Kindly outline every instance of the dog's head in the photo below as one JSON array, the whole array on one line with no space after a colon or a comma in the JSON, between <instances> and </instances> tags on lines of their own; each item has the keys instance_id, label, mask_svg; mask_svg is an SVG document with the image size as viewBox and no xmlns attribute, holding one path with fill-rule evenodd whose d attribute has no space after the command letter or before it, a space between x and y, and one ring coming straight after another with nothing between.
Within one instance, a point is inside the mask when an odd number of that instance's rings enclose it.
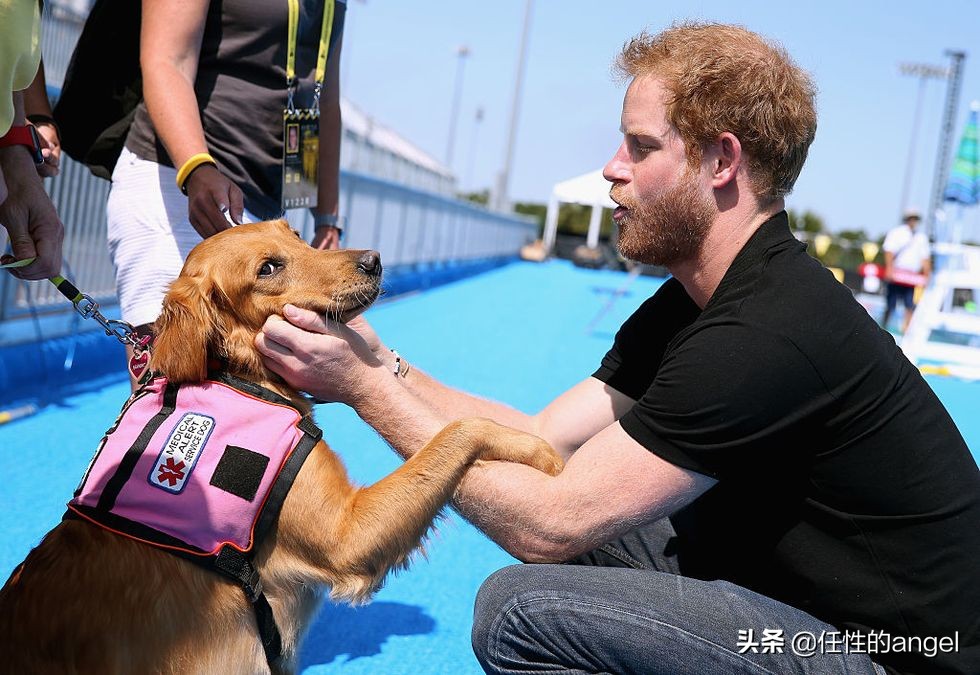
<instances>
[{"instance_id":1,"label":"dog's head","mask_svg":"<svg viewBox=\"0 0 980 675\"><path fill-rule=\"evenodd\" d=\"M345 322L366 309L380 294L381 269L380 256L374 251L352 250L319 251L309 246L283 219L237 226L206 239L191 251L178 278L173 282L164 301L162 312L156 323L151 367L176 382L202 381L207 375L209 358L219 358L230 372L251 379L268 379L272 376L265 368L254 346L254 338L268 317L280 313L287 302Z\"/></svg>"}]
</instances>

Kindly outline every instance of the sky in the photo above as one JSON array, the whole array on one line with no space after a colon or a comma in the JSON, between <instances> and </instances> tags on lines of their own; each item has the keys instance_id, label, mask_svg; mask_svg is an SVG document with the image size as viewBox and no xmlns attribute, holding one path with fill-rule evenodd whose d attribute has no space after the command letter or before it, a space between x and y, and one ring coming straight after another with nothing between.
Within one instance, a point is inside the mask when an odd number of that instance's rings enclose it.
<instances>
[{"instance_id":1,"label":"sky","mask_svg":"<svg viewBox=\"0 0 980 675\"><path fill-rule=\"evenodd\" d=\"M624 87L610 67L625 41L643 29L655 32L678 20L697 19L740 24L782 44L818 86L818 131L807 162L786 206L820 215L831 231L862 229L875 238L897 223L903 206L929 207L948 84L901 74L900 63L949 66L948 50L968 51L950 153L955 153L971 101L980 99L980 49L970 51L980 33L980 3L976 0L932 0L925 2L862 0L791 3L678 0L532 0L529 39L509 187L513 201L546 202L555 183L602 167L620 143L619 122ZM445 163L461 44L466 46L452 164L461 191L489 188L503 167L527 0L427 0L349 0L341 73L343 94L361 109ZM954 206L949 216L962 222L969 238L980 239L980 206L965 210ZM922 101L918 125L914 115L921 87Z\"/></svg>"}]
</instances>

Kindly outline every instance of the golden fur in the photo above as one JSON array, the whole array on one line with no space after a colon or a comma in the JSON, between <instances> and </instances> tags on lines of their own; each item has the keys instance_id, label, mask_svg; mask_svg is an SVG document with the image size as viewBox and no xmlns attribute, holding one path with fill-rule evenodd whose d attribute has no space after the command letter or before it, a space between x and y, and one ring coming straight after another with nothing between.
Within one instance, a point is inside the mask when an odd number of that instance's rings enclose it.
<instances>
[{"instance_id":1,"label":"golden fur","mask_svg":"<svg viewBox=\"0 0 980 675\"><path fill-rule=\"evenodd\" d=\"M269 673L252 609L239 586L188 561L77 519L57 524L0 591L0 671L16 673L120 673ZM411 459L373 486L352 486L339 458L321 441L307 459L283 505L279 520L258 552L255 560L282 636L284 657L275 672L293 672L300 642L325 590L335 599L365 602L391 569L405 565L453 493L468 466L477 459L501 459L523 462L553 474L560 470L561 460L543 440L478 418L451 423ZM150 366L177 382L199 381L206 376L208 357L222 359L229 372L283 394L309 413L307 401L264 367L252 343L265 320L288 303L348 320L377 298L380 276L357 267L365 251L316 251L301 241L283 220L239 226L208 239L194 249L166 297Z\"/></svg>"}]
</instances>

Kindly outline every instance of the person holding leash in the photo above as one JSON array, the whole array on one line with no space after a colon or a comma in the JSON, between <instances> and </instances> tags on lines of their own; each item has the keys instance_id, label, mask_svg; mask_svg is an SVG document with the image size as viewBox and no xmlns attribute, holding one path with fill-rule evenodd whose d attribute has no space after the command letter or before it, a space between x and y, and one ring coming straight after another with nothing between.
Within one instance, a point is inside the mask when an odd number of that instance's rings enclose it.
<instances>
[{"instance_id":1,"label":"person holding leash","mask_svg":"<svg viewBox=\"0 0 980 675\"><path fill-rule=\"evenodd\" d=\"M53 175L57 166L46 138L28 119L25 113L25 93L40 76L41 61L40 46L40 5L35 0L0 0L0 130L0 224L6 229L11 251L0 256L0 266L18 278L26 280L41 280L57 274L61 270L64 227L43 185L42 176Z\"/></svg>"},{"instance_id":2,"label":"person holding leash","mask_svg":"<svg viewBox=\"0 0 980 675\"><path fill-rule=\"evenodd\" d=\"M673 276L624 323L596 371L534 416L446 387L386 348L363 318L343 325L286 305L283 319L271 317L256 340L268 366L300 390L350 405L407 459L452 419L480 415L543 437L568 459L556 478L521 466L489 463L471 468L453 501L460 513L525 564L506 567L486 580L477 596L472 636L474 652L486 672L667 673L980 673L980 586L975 581L980 542L980 471L951 419L924 379L847 290L792 237L784 207L816 134L815 86L780 46L738 26L684 22L655 35L640 34L625 45L617 65L629 80L621 115L622 142L603 172L611 182L621 254L636 261L666 266Z\"/></svg>"}]
</instances>

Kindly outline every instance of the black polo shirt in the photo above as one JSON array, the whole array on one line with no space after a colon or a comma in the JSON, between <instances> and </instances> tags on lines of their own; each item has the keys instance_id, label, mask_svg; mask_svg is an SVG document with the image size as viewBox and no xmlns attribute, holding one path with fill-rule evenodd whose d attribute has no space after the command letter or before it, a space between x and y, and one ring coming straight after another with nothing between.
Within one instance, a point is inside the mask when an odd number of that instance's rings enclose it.
<instances>
[{"instance_id":1,"label":"black polo shirt","mask_svg":"<svg viewBox=\"0 0 980 675\"><path fill-rule=\"evenodd\" d=\"M594 376L638 402L619 422L632 438L668 462L718 479L715 487L674 516L683 574L704 579L725 579L794 606L843 630L884 631L894 636L953 637L958 633L958 654L871 654L872 659L897 672L980 672L980 471L946 410L914 366L845 288L792 237L785 212L764 223L739 253L702 312L676 279L669 280L624 323Z\"/></svg>"}]
</instances>

